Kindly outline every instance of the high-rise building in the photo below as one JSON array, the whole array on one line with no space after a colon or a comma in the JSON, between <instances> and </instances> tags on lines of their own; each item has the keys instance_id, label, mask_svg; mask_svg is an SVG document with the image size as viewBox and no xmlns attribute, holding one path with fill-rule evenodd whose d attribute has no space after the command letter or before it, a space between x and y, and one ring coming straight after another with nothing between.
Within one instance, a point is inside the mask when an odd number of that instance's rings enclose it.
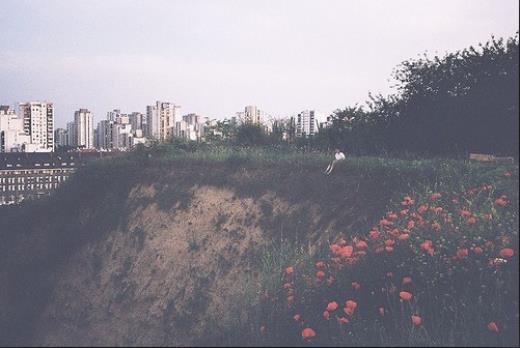
<instances>
[{"instance_id":1,"label":"high-rise building","mask_svg":"<svg viewBox=\"0 0 520 348\"><path fill-rule=\"evenodd\" d=\"M131 142L130 138L133 137L131 124L118 123L114 123L112 127L112 140L113 148L120 149L127 149L131 147Z\"/></svg>"},{"instance_id":2,"label":"high-rise building","mask_svg":"<svg viewBox=\"0 0 520 348\"><path fill-rule=\"evenodd\" d=\"M180 106L173 103L157 101L155 105L147 106L147 120L148 136L156 139L160 141L165 141L169 139L173 136L176 118L180 110Z\"/></svg>"},{"instance_id":3,"label":"high-rise building","mask_svg":"<svg viewBox=\"0 0 520 348\"><path fill-rule=\"evenodd\" d=\"M119 109L114 109L113 111L107 112L107 120L112 122L116 122L117 118L120 117L121 113L121 110Z\"/></svg>"},{"instance_id":4,"label":"high-rise building","mask_svg":"<svg viewBox=\"0 0 520 348\"><path fill-rule=\"evenodd\" d=\"M249 105L245 107L243 112L237 112L236 115L237 119L243 124L261 124L262 122L262 111L259 109L254 105Z\"/></svg>"},{"instance_id":5,"label":"high-rise building","mask_svg":"<svg viewBox=\"0 0 520 348\"><path fill-rule=\"evenodd\" d=\"M138 130L142 130L142 136L146 136L147 126L147 120L146 116L142 113L138 112L134 112L129 115L129 120L131 125L134 132Z\"/></svg>"},{"instance_id":6,"label":"high-rise building","mask_svg":"<svg viewBox=\"0 0 520 348\"><path fill-rule=\"evenodd\" d=\"M68 122L66 126L66 134L67 136L66 145L73 147L77 146L76 126L75 122L73 120L72 122Z\"/></svg>"},{"instance_id":7,"label":"high-rise building","mask_svg":"<svg viewBox=\"0 0 520 348\"><path fill-rule=\"evenodd\" d=\"M194 113L189 113L191 114L184 115L181 120L176 122L174 136L188 140L197 141L204 137L204 133L208 119L207 117L203 117Z\"/></svg>"},{"instance_id":8,"label":"high-rise building","mask_svg":"<svg viewBox=\"0 0 520 348\"><path fill-rule=\"evenodd\" d=\"M54 149L54 111L53 104L48 102L29 102L20 104L20 112L23 119L25 134L29 136L32 149L36 152L52 152Z\"/></svg>"},{"instance_id":9,"label":"high-rise building","mask_svg":"<svg viewBox=\"0 0 520 348\"><path fill-rule=\"evenodd\" d=\"M57 147L61 147L66 146L68 142L67 135L67 130L63 128L57 128L54 133L55 142L55 146Z\"/></svg>"},{"instance_id":10,"label":"high-rise building","mask_svg":"<svg viewBox=\"0 0 520 348\"><path fill-rule=\"evenodd\" d=\"M93 116L91 112L87 109L80 109L74 112L74 116L75 138L75 144L79 147L90 148L94 148L94 135Z\"/></svg>"},{"instance_id":11,"label":"high-rise building","mask_svg":"<svg viewBox=\"0 0 520 348\"><path fill-rule=\"evenodd\" d=\"M317 131L317 126L315 114L315 110L305 110L301 112L296 116L295 124L296 132L296 137L301 137L314 136Z\"/></svg>"},{"instance_id":12,"label":"high-rise building","mask_svg":"<svg viewBox=\"0 0 520 348\"><path fill-rule=\"evenodd\" d=\"M100 149L113 149L113 130L114 122L107 119L108 120L102 120L98 123L97 130L97 147Z\"/></svg>"},{"instance_id":13,"label":"high-rise building","mask_svg":"<svg viewBox=\"0 0 520 348\"><path fill-rule=\"evenodd\" d=\"M24 133L23 119L17 116L13 108L6 105L0 105L0 152L8 152L21 151L30 141L30 137Z\"/></svg>"}]
</instances>

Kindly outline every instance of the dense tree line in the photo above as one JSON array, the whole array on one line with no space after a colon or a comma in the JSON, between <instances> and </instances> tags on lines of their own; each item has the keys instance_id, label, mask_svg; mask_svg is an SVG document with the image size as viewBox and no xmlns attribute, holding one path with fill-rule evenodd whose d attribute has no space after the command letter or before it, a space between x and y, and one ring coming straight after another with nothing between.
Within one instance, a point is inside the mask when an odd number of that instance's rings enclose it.
<instances>
[{"instance_id":1,"label":"dense tree line","mask_svg":"<svg viewBox=\"0 0 520 348\"><path fill-rule=\"evenodd\" d=\"M394 74L396 93L388 96L371 96L365 108L356 106L336 111L333 116L333 126L320 135L331 146L347 147L361 153L406 152L428 155L461 155L470 152L491 153L501 155L513 155L518 158L519 120L519 38L517 34L507 40L494 38L477 48L472 47L440 57L429 58L426 54L419 58L406 61L395 69Z\"/></svg>"},{"instance_id":2,"label":"dense tree line","mask_svg":"<svg viewBox=\"0 0 520 348\"><path fill-rule=\"evenodd\" d=\"M518 157L519 123L519 34L506 39L497 39L493 37L486 43L442 56L430 58L427 54L401 63L393 72L395 93L386 96L369 94L369 99L364 106L357 105L336 110L333 114L329 126L320 130L316 136L305 138L295 138L295 122L275 122L269 135L262 126L248 124L239 125L228 120L221 121L206 140L212 144L240 146L261 146L294 147L304 150L329 150L338 147L355 154L385 154L400 155L409 153L424 156L465 156L471 152L513 156Z\"/></svg>"}]
</instances>

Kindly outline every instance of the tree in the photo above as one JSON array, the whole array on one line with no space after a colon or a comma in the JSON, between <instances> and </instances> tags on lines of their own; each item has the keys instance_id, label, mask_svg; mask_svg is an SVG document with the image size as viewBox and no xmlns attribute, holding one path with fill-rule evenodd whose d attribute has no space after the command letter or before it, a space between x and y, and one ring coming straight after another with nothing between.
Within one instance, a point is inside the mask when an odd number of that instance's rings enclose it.
<instances>
[{"instance_id":1,"label":"tree","mask_svg":"<svg viewBox=\"0 0 520 348\"><path fill-rule=\"evenodd\" d=\"M246 146L250 146L265 145L267 142L267 136L263 128L259 125L255 124L247 123L240 125L237 129L235 140L236 144Z\"/></svg>"}]
</instances>

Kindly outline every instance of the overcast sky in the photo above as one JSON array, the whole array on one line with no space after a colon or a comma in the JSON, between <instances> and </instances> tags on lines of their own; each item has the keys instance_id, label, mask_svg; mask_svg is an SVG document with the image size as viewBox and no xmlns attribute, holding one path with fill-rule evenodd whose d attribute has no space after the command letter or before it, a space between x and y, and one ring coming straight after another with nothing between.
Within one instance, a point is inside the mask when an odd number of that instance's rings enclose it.
<instances>
[{"instance_id":1,"label":"overcast sky","mask_svg":"<svg viewBox=\"0 0 520 348\"><path fill-rule=\"evenodd\" d=\"M46 100L55 102L56 126L63 126L72 119L74 110L85 106L93 111L97 122L105 117L107 111L118 107L124 112L145 111L145 106L157 100L171 101L181 105L182 114L192 112L215 118L229 117L250 103L275 116L286 116L310 108L329 113L335 109L365 101L369 91L388 93L392 69L401 62L426 51L441 54L486 41L492 35L510 37L518 30L518 0L367 0L311 1L257 0L109 1L0 0L0 105L32 100Z\"/></svg>"}]
</instances>

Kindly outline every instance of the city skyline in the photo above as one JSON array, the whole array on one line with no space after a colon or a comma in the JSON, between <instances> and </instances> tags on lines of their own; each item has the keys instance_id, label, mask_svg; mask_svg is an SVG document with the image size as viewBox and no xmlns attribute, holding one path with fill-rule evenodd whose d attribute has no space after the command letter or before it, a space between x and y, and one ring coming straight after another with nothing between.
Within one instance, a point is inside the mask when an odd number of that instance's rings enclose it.
<instances>
[{"instance_id":1,"label":"city skyline","mask_svg":"<svg viewBox=\"0 0 520 348\"><path fill-rule=\"evenodd\" d=\"M518 1L501 1L498 7L494 1L457 0L441 4L437 1L399 1L395 2L371 1L284 2L186 1L130 1L87 2L47 1L38 3L27 1L3 1L0 16L0 78L5 87L0 96L0 104L16 105L27 100L48 100L55 105L55 128L64 128L78 108L89 108L97 122L105 117L107 111L121 107L126 113L145 112L145 107L156 100L165 100L181 105L184 113L194 113L219 119L233 116L241 105L257 105L273 116L288 116L304 109L314 109L326 112L367 100L368 92L388 94L392 70L401 62L425 52L442 54L490 40L491 35L508 38L518 30ZM385 61L379 60L380 53L385 53Z\"/></svg>"}]
</instances>

